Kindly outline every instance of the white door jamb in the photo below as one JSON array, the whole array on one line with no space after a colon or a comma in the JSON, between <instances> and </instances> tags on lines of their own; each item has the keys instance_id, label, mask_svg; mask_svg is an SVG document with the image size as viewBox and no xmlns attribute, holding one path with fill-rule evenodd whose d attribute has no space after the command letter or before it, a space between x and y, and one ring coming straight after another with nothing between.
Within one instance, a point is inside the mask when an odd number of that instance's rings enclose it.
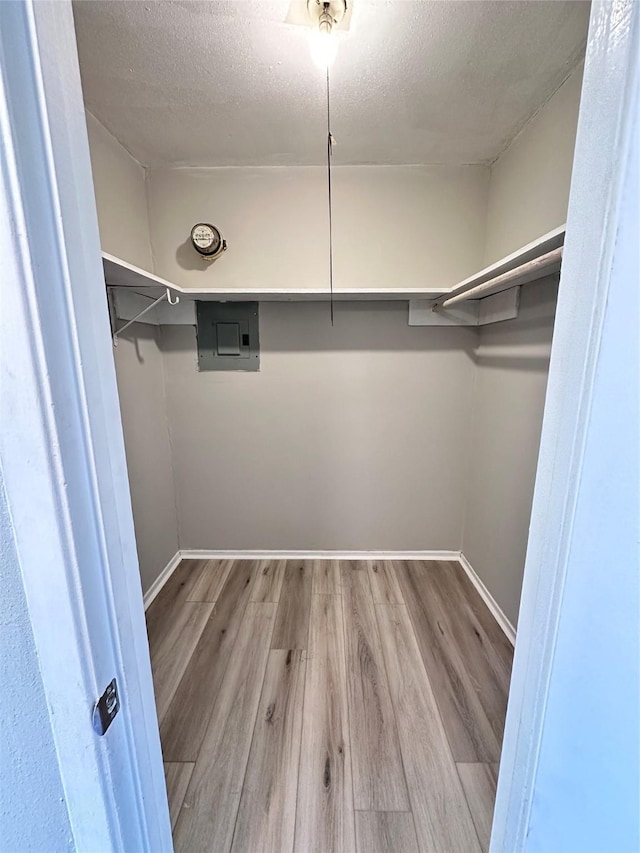
<instances>
[{"instance_id":1,"label":"white door jamb","mask_svg":"<svg viewBox=\"0 0 640 853\"><path fill-rule=\"evenodd\" d=\"M638 73L640 4L626 0L593 0L566 230L566 235L543 424L511 684L490 849L494 853L518 853L525 850L559 622L576 504L580 486L584 448L591 415L591 402L616 242L621 194L633 112L631 106Z\"/></svg>"},{"instance_id":2,"label":"white door jamb","mask_svg":"<svg viewBox=\"0 0 640 853\"><path fill-rule=\"evenodd\" d=\"M2 266L0 389L0 460L30 618L75 850L170 851L172 844L132 518L85 121L70 3L23 2L0 3L0 251ZM103 737L92 728L93 705L115 676L122 707Z\"/></svg>"}]
</instances>

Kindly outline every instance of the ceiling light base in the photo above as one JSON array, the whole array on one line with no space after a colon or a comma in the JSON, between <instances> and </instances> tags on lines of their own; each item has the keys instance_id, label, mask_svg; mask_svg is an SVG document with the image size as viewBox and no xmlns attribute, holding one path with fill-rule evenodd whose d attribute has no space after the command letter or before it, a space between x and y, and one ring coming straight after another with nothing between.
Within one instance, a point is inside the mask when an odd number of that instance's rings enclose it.
<instances>
[{"instance_id":1,"label":"ceiling light base","mask_svg":"<svg viewBox=\"0 0 640 853\"><path fill-rule=\"evenodd\" d=\"M328 27L329 31L335 26L339 25L347 13L347 5L346 0L307 0L307 9L314 26L321 28Z\"/></svg>"}]
</instances>

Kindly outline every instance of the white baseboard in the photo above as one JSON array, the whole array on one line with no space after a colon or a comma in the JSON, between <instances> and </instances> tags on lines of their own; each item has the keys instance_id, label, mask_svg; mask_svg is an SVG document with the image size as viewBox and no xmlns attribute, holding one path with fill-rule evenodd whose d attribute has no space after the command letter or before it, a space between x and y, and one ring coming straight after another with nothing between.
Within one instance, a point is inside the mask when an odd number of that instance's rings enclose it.
<instances>
[{"instance_id":1,"label":"white baseboard","mask_svg":"<svg viewBox=\"0 0 640 853\"><path fill-rule=\"evenodd\" d=\"M499 625L512 646L515 646L516 633L515 629L484 584L462 552L460 552L458 557L460 564Z\"/></svg>"},{"instance_id":2,"label":"white baseboard","mask_svg":"<svg viewBox=\"0 0 640 853\"><path fill-rule=\"evenodd\" d=\"M144 595L143 598L145 612L152 602L157 596L161 590L182 560L182 554L179 550L171 559Z\"/></svg>"},{"instance_id":3,"label":"white baseboard","mask_svg":"<svg viewBox=\"0 0 640 853\"><path fill-rule=\"evenodd\" d=\"M375 559L382 560L459 560L460 551L350 551L328 550L183 550L180 555L186 559L194 558L199 559L316 559L367 560Z\"/></svg>"}]
</instances>

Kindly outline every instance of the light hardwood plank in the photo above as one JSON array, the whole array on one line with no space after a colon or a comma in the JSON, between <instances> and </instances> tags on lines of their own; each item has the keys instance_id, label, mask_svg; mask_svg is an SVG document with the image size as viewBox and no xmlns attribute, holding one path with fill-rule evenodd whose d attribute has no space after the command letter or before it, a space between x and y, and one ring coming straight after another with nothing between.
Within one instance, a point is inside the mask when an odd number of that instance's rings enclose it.
<instances>
[{"instance_id":1,"label":"light hardwood plank","mask_svg":"<svg viewBox=\"0 0 640 853\"><path fill-rule=\"evenodd\" d=\"M151 659L156 707L158 720L162 722L187 667L192 654L205 627L214 606L212 603L185 602L173 610L168 626L168 630L159 646L155 651Z\"/></svg>"},{"instance_id":2,"label":"light hardwood plank","mask_svg":"<svg viewBox=\"0 0 640 853\"><path fill-rule=\"evenodd\" d=\"M395 709L401 749L415 824L419 849L425 853L471 853L479 850L478 840L438 711L433 692L429 683L406 607L402 605L377 605L376 609L392 700Z\"/></svg>"},{"instance_id":3,"label":"light hardwood plank","mask_svg":"<svg viewBox=\"0 0 640 853\"><path fill-rule=\"evenodd\" d=\"M489 661L494 677L498 679L502 690L508 695L513 659L514 649L493 615L458 562L447 563L448 569L442 579L446 581L445 592L447 600L460 614L467 628L468 635L485 646L485 654L489 654Z\"/></svg>"},{"instance_id":4,"label":"light hardwood plank","mask_svg":"<svg viewBox=\"0 0 640 853\"><path fill-rule=\"evenodd\" d=\"M303 724L294 850L300 853L352 853L355 849L355 834L346 688L345 651L340 597L334 595L312 595Z\"/></svg>"},{"instance_id":5,"label":"light hardwood plank","mask_svg":"<svg viewBox=\"0 0 640 853\"><path fill-rule=\"evenodd\" d=\"M459 563L454 562L451 568L451 574L460 591L463 605L471 609L475 618L480 622L493 647L500 656L507 668L510 675L513 662L514 649L504 632L462 567Z\"/></svg>"},{"instance_id":6,"label":"light hardwood plank","mask_svg":"<svg viewBox=\"0 0 640 853\"><path fill-rule=\"evenodd\" d=\"M279 602L286 564L286 560L265 560L260 563L253 589L251 595L251 600L257 602Z\"/></svg>"},{"instance_id":7,"label":"light hardwood plank","mask_svg":"<svg viewBox=\"0 0 640 853\"><path fill-rule=\"evenodd\" d=\"M277 614L272 643L272 649L307 649L307 644L312 585L313 565L312 561L296 560L287 561Z\"/></svg>"},{"instance_id":8,"label":"light hardwood plank","mask_svg":"<svg viewBox=\"0 0 640 853\"><path fill-rule=\"evenodd\" d=\"M172 831L175 826L194 767L194 763L170 763L164 762L164 770Z\"/></svg>"},{"instance_id":9,"label":"light hardwood plank","mask_svg":"<svg viewBox=\"0 0 640 853\"><path fill-rule=\"evenodd\" d=\"M160 734L164 758L168 761L196 761L225 673L250 595L258 563L254 561L235 561L186 669L160 728Z\"/></svg>"},{"instance_id":10,"label":"light hardwood plank","mask_svg":"<svg viewBox=\"0 0 640 853\"><path fill-rule=\"evenodd\" d=\"M482 764L458 763L458 771L481 845L483 851L488 851L491 832L497 781L496 765Z\"/></svg>"},{"instance_id":11,"label":"light hardwood plank","mask_svg":"<svg viewBox=\"0 0 640 853\"><path fill-rule=\"evenodd\" d=\"M395 565L393 561L385 560L373 560L367 562L374 602L377 604L404 603L404 601L395 572Z\"/></svg>"},{"instance_id":12,"label":"light hardwood plank","mask_svg":"<svg viewBox=\"0 0 640 853\"><path fill-rule=\"evenodd\" d=\"M418 853L417 841L412 814L408 812L390 812L356 811L356 837L358 853Z\"/></svg>"},{"instance_id":13,"label":"light hardwood plank","mask_svg":"<svg viewBox=\"0 0 640 853\"><path fill-rule=\"evenodd\" d=\"M157 596L150 605L145 614L150 652L152 658L170 630L174 611L183 603L188 600L190 592L198 581L206 565L206 560L183 559L169 578Z\"/></svg>"},{"instance_id":14,"label":"light hardwood plank","mask_svg":"<svg viewBox=\"0 0 640 853\"><path fill-rule=\"evenodd\" d=\"M306 662L302 660L302 650L272 650L269 656L233 840L232 850L241 853L290 853L293 848L303 708L304 686Z\"/></svg>"},{"instance_id":15,"label":"light hardwood plank","mask_svg":"<svg viewBox=\"0 0 640 853\"><path fill-rule=\"evenodd\" d=\"M313 563L313 579L312 590L313 594L341 594L340 581L340 561L336 560L315 560Z\"/></svg>"},{"instance_id":16,"label":"light hardwood plank","mask_svg":"<svg viewBox=\"0 0 640 853\"><path fill-rule=\"evenodd\" d=\"M200 575L188 596L188 600L193 601L202 601L215 602L220 594L228 575L234 564L234 560L207 560Z\"/></svg>"},{"instance_id":17,"label":"light hardwood plank","mask_svg":"<svg viewBox=\"0 0 640 853\"><path fill-rule=\"evenodd\" d=\"M497 740L501 745L504 729L511 668L511 662L504 660L484 627L488 620L480 617L481 611L470 606L470 594L473 587L457 562L433 562L419 563L416 569L428 575L431 603L439 614L440 624L446 635L442 641L450 643L457 653L457 658L464 664L484 712ZM491 615L483 602L485 612ZM503 643L508 643L502 633Z\"/></svg>"},{"instance_id":18,"label":"light hardwood plank","mask_svg":"<svg viewBox=\"0 0 640 853\"><path fill-rule=\"evenodd\" d=\"M433 688L455 761L470 762L498 761L500 752L500 744L478 696L475 679L457 649L429 575L419 561L398 561L395 567L398 578L411 619L429 679Z\"/></svg>"},{"instance_id":19,"label":"light hardwood plank","mask_svg":"<svg viewBox=\"0 0 640 853\"><path fill-rule=\"evenodd\" d=\"M508 692L513 659L514 649L493 615L468 577L460 564L456 562L446 563L448 569L446 576L454 606L464 614L465 620L482 634L487 640L492 653L498 657L501 665L500 670L504 678L504 688Z\"/></svg>"},{"instance_id":20,"label":"light hardwood plank","mask_svg":"<svg viewBox=\"0 0 640 853\"><path fill-rule=\"evenodd\" d=\"M341 578L346 657L347 691L349 706L351 753L355 810L404 811L410 808L396 729L396 723L390 697L366 563L343 561L341 565Z\"/></svg>"},{"instance_id":21,"label":"light hardwood plank","mask_svg":"<svg viewBox=\"0 0 640 853\"><path fill-rule=\"evenodd\" d=\"M175 829L174 843L176 851L195 851L208 850L222 853L230 848L253 731L275 618L276 605L272 603L248 603L226 672L202 745Z\"/></svg>"}]
</instances>

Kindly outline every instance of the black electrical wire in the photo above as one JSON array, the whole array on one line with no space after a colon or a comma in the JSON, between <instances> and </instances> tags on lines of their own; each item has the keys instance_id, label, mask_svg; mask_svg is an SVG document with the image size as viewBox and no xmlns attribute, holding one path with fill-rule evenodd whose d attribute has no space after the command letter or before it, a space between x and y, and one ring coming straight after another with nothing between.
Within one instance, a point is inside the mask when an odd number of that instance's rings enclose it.
<instances>
[{"instance_id":1,"label":"black electrical wire","mask_svg":"<svg viewBox=\"0 0 640 853\"><path fill-rule=\"evenodd\" d=\"M327 170L328 192L329 235L329 269L330 291L330 311L331 325L334 326L333 277L333 239L332 216L332 182L331 163L332 157L333 137L331 131L330 108L330 86L329 67L327 64L326 73L327 117Z\"/></svg>"}]
</instances>

